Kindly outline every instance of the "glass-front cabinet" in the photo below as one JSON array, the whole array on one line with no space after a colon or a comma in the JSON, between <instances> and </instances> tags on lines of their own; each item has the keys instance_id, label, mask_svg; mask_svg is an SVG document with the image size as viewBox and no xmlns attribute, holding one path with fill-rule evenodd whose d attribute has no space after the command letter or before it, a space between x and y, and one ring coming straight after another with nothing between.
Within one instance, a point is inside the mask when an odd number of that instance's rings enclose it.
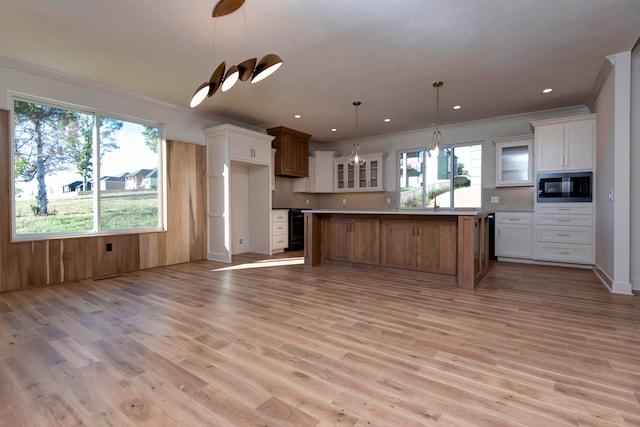
<instances>
[{"instance_id":1,"label":"glass-front cabinet","mask_svg":"<svg viewBox=\"0 0 640 427\"><path fill-rule=\"evenodd\" d=\"M522 135L513 137L493 139L496 150L496 187L515 186L530 186L534 185L533 176L533 135Z\"/></svg>"},{"instance_id":2,"label":"glass-front cabinet","mask_svg":"<svg viewBox=\"0 0 640 427\"><path fill-rule=\"evenodd\" d=\"M383 191L382 171L383 153L375 153L361 156L365 159L365 163L357 167L349 164L348 157L343 157L335 158L334 162L335 180L335 188L337 192L352 191L360 192L365 191Z\"/></svg>"}]
</instances>

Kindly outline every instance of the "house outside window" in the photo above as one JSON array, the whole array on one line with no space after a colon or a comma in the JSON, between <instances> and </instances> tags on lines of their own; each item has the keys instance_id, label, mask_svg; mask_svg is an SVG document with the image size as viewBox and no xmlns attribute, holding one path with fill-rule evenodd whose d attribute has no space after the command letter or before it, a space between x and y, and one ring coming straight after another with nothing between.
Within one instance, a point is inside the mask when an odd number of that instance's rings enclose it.
<instances>
[{"instance_id":1,"label":"house outside window","mask_svg":"<svg viewBox=\"0 0 640 427\"><path fill-rule=\"evenodd\" d=\"M429 152L425 149L403 150L398 152L398 191L399 209L424 209L433 208L436 201L438 206L442 208L481 208L482 143L470 143L444 148L437 153Z\"/></svg>"},{"instance_id":2,"label":"house outside window","mask_svg":"<svg viewBox=\"0 0 640 427\"><path fill-rule=\"evenodd\" d=\"M139 121L78 107L30 98L13 96L13 126L12 164L13 174L13 240L31 240L115 233L158 231L164 229L162 184L163 128L161 124Z\"/></svg>"}]
</instances>

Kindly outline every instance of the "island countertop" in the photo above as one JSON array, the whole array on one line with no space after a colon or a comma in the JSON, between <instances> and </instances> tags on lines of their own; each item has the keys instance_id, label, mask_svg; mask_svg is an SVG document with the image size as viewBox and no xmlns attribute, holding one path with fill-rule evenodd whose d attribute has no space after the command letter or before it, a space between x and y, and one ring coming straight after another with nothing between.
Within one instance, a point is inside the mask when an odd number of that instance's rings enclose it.
<instances>
[{"instance_id":1,"label":"island countertop","mask_svg":"<svg viewBox=\"0 0 640 427\"><path fill-rule=\"evenodd\" d=\"M304 214L335 214L358 215L425 215L448 216L483 216L489 213L488 211L465 209L452 209L408 210L390 209L388 210L305 210Z\"/></svg>"}]
</instances>

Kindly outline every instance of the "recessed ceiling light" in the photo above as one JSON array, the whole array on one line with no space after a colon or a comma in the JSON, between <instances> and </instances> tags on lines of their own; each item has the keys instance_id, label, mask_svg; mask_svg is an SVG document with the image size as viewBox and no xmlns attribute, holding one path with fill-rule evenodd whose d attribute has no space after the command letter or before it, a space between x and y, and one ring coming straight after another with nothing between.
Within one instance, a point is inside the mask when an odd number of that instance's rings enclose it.
<instances>
[{"instance_id":1,"label":"recessed ceiling light","mask_svg":"<svg viewBox=\"0 0 640 427\"><path fill-rule=\"evenodd\" d=\"M549 88L547 88L543 90L542 93L546 94L552 92L553 89Z\"/></svg>"},{"instance_id":2,"label":"recessed ceiling light","mask_svg":"<svg viewBox=\"0 0 640 427\"><path fill-rule=\"evenodd\" d=\"M455 110L457 110L461 109L461 106L460 105L456 105L452 108Z\"/></svg>"},{"instance_id":3,"label":"recessed ceiling light","mask_svg":"<svg viewBox=\"0 0 640 427\"><path fill-rule=\"evenodd\" d=\"M331 130L332 132L336 132L338 130L336 128L332 128Z\"/></svg>"},{"instance_id":4,"label":"recessed ceiling light","mask_svg":"<svg viewBox=\"0 0 640 427\"><path fill-rule=\"evenodd\" d=\"M386 118L385 117L384 122L388 122L387 123L391 121L391 119L390 118Z\"/></svg>"},{"instance_id":5,"label":"recessed ceiling light","mask_svg":"<svg viewBox=\"0 0 640 427\"><path fill-rule=\"evenodd\" d=\"M297 114L293 116L295 117L293 118L300 119L301 117L301 115Z\"/></svg>"}]
</instances>

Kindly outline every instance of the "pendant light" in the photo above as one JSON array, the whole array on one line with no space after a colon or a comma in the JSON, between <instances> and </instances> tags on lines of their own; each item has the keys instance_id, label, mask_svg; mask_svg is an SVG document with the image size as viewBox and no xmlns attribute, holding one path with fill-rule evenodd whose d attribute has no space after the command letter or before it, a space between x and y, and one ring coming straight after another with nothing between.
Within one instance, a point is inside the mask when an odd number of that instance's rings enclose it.
<instances>
[{"instance_id":1,"label":"pendant light","mask_svg":"<svg viewBox=\"0 0 640 427\"><path fill-rule=\"evenodd\" d=\"M222 92L228 91L239 81L246 81L251 79L251 85L263 80L271 75L280 68L283 63L282 58L275 54L266 54L258 63L256 58L251 58L244 61L237 65L231 65L225 75L225 67L226 65L224 61L216 68L209 80L198 87L192 97L190 103L190 108L195 108L205 100L205 98L210 97L220 88ZM218 18L232 13L237 10L244 4L245 0L220 0L213 9L212 18ZM214 45L215 43L215 25L214 27Z\"/></svg>"},{"instance_id":2,"label":"pendant light","mask_svg":"<svg viewBox=\"0 0 640 427\"><path fill-rule=\"evenodd\" d=\"M360 148L358 138L358 108L362 103L359 101L354 101L353 104L355 107L355 139L350 157L349 158L349 165L356 165L359 167L365 164L365 159L361 156L360 152Z\"/></svg>"},{"instance_id":3,"label":"pendant light","mask_svg":"<svg viewBox=\"0 0 640 427\"><path fill-rule=\"evenodd\" d=\"M430 151L434 150L437 157L443 144L442 141L442 133L439 129L439 90L443 85L443 81L438 81L433 83L433 87L436 88L436 129L433 134L432 141L427 150L428 150L429 156L431 155Z\"/></svg>"},{"instance_id":4,"label":"pendant light","mask_svg":"<svg viewBox=\"0 0 640 427\"><path fill-rule=\"evenodd\" d=\"M278 55L274 54L268 54L262 58L256 67L251 80L251 84L253 84L263 80L268 77L274 73L279 69L283 62L283 61Z\"/></svg>"}]
</instances>

